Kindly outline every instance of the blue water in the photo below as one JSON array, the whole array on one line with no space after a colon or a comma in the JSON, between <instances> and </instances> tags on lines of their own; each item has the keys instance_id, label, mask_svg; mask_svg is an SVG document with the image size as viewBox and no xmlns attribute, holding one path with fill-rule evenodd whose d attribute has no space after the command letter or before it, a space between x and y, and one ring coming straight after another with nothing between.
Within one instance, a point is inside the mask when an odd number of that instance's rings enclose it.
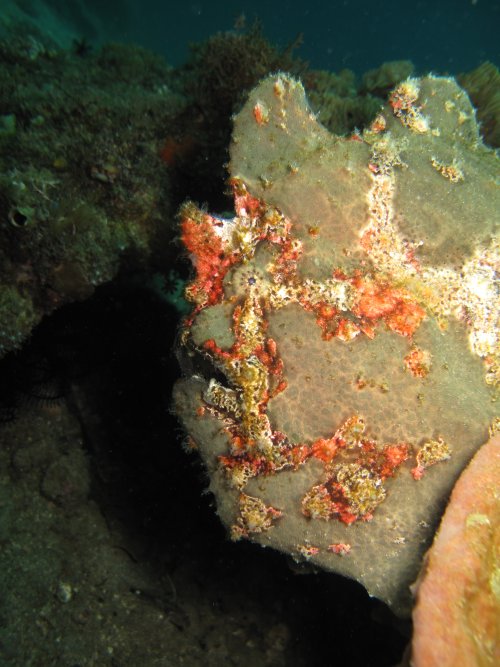
<instances>
[{"instance_id":1,"label":"blue water","mask_svg":"<svg viewBox=\"0 0 500 667\"><path fill-rule=\"evenodd\" d=\"M245 22L248 28L256 18L261 22L264 34L272 43L284 47L302 33L303 44L296 54L309 63L311 68L326 69L336 71L347 67L360 74L389 60L412 59L419 75L432 71L439 74L454 74L474 68L486 59L500 65L500 0L282 0L131 0L0 0L0 33L5 25L12 26L12 16L25 27L33 24L56 39L59 46L69 47L73 39L84 37L95 46L107 41L133 42L162 54L174 67L182 64L189 55L189 43L203 41L216 32L234 30L236 25Z\"/></svg>"},{"instance_id":2,"label":"blue water","mask_svg":"<svg viewBox=\"0 0 500 667\"><path fill-rule=\"evenodd\" d=\"M325 0L283 1L262 0L225 2L204 0L180 2L167 2L160 0L144 0L131 3L131 24L128 37L164 54L173 65L179 64L187 57L189 41L204 40L216 31L233 29L236 19L244 13L248 25L256 18L262 22L265 34L272 42L285 45L294 39L298 33L303 33L303 45L297 54L310 62L311 67L338 70L346 66L360 73L388 60L411 59L419 72L454 73L474 68L486 59L500 65L500 2L496 0L409 0L403 2L376 0Z\"/></svg>"}]
</instances>

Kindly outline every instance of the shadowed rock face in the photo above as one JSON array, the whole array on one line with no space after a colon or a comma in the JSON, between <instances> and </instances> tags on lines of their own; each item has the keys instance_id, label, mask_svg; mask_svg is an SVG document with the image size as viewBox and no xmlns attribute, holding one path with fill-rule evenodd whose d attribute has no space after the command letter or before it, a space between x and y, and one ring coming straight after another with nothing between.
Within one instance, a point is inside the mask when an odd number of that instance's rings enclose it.
<instances>
[{"instance_id":1,"label":"shadowed rock face","mask_svg":"<svg viewBox=\"0 0 500 667\"><path fill-rule=\"evenodd\" d=\"M212 216L187 203L182 210L182 237L197 273L186 294L195 306L181 336L186 377L177 384L174 395L175 408L206 465L219 514L234 540L245 537L353 578L400 613L408 612L410 587L454 483L497 419L494 400L499 383L498 292L495 277L499 253L495 232L500 203L498 157L481 143L473 109L466 95L451 78L408 79L392 92L388 104L362 134L340 139L324 129L310 111L301 84L281 74L262 81L235 120L230 168L236 215L232 220Z\"/></svg>"}]
</instances>

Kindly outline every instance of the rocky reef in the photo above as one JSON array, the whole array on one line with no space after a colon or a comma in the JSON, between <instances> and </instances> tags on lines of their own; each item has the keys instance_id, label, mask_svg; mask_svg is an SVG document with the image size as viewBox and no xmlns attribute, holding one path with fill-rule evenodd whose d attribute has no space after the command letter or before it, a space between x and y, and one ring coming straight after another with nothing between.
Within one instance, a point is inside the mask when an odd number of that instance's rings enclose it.
<instances>
[{"instance_id":1,"label":"rocky reef","mask_svg":"<svg viewBox=\"0 0 500 667\"><path fill-rule=\"evenodd\" d=\"M95 52L84 42L67 51L55 48L49 40L15 33L0 40L0 76L2 80L0 107L0 356L19 348L42 318L67 303L87 299L98 286L115 278L119 272L131 273L160 266L171 268L176 254L170 245L175 208L170 209L171 182L160 153L168 128L182 108L182 98L171 90L172 70L161 58L137 47L110 44Z\"/></svg>"},{"instance_id":2,"label":"rocky reef","mask_svg":"<svg viewBox=\"0 0 500 667\"><path fill-rule=\"evenodd\" d=\"M410 611L410 590L452 487L474 453L498 427L499 335L498 259L499 166L497 153L483 144L471 100L452 78L410 78L393 88L388 101L364 132L341 137L330 134L311 112L301 83L280 73L262 81L235 119L229 170L236 214L231 220L210 214L187 202L182 209L182 239L197 272L186 293L194 308L183 327L181 358L186 377L178 382L174 394L175 408L207 468L219 515L234 539L247 538L357 580L401 615Z\"/></svg>"}]
</instances>

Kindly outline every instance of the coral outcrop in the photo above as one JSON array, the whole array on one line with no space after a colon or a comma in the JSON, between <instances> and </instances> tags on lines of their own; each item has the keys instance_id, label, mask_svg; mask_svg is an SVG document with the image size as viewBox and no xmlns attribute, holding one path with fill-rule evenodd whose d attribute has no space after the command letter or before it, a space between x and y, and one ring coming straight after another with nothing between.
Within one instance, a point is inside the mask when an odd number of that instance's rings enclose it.
<instances>
[{"instance_id":1,"label":"coral outcrop","mask_svg":"<svg viewBox=\"0 0 500 667\"><path fill-rule=\"evenodd\" d=\"M478 447L484 443L498 412L499 350L498 239L495 235L500 201L498 156L482 144L473 108L465 92L450 78L407 79L393 90L385 107L364 132L344 139L331 135L313 116L300 83L283 74L264 79L235 119L230 168L237 216L226 220L187 204L181 210L183 239L197 273L186 294L195 307L182 332L183 364L187 377L176 384L175 408L205 463L220 516L234 540L245 537L354 578L402 614L409 610L409 589L455 481Z\"/></svg>"},{"instance_id":2,"label":"coral outcrop","mask_svg":"<svg viewBox=\"0 0 500 667\"><path fill-rule=\"evenodd\" d=\"M0 39L0 356L20 347L41 319L62 305L89 297L96 287L115 278L120 271L129 273L149 267L171 265L175 255L168 242L173 234L173 212L170 208L170 181L160 154L167 129L182 107L182 98L170 90L171 70L161 59L140 48L110 44L95 52L86 52L83 44L71 51L53 49L49 41L18 33Z\"/></svg>"}]
</instances>

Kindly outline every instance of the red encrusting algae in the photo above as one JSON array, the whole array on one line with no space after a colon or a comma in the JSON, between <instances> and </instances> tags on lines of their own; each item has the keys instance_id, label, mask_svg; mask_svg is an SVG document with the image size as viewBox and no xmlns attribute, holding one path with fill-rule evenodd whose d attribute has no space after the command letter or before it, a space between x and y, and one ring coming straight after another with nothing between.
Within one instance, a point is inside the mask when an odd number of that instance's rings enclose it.
<instances>
[{"instance_id":1,"label":"red encrusting algae","mask_svg":"<svg viewBox=\"0 0 500 667\"><path fill-rule=\"evenodd\" d=\"M384 321L388 328L403 336L411 337L425 317L425 311L406 290L370 280L358 274L352 281L358 295L358 299L353 311L357 316L367 319L370 325L379 320Z\"/></svg>"},{"instance_id":2,"label":"red encrusting algae","mask_svg":"<svg viewBox=\"0 0 500 667\"><path fill-rule=\"evenodd\" d=\"M196 279L186 288L186 297L200 308L215 304L221 301L223 294L222 283L225 275L230 267L238 260L238 256L231 252L229 243L225 243L221 237L215 230L224 223L190 205L185 205L181 212L181 239L184 245L191 255L193 264L196 271Z\"/></svg>"}]
</instances>

